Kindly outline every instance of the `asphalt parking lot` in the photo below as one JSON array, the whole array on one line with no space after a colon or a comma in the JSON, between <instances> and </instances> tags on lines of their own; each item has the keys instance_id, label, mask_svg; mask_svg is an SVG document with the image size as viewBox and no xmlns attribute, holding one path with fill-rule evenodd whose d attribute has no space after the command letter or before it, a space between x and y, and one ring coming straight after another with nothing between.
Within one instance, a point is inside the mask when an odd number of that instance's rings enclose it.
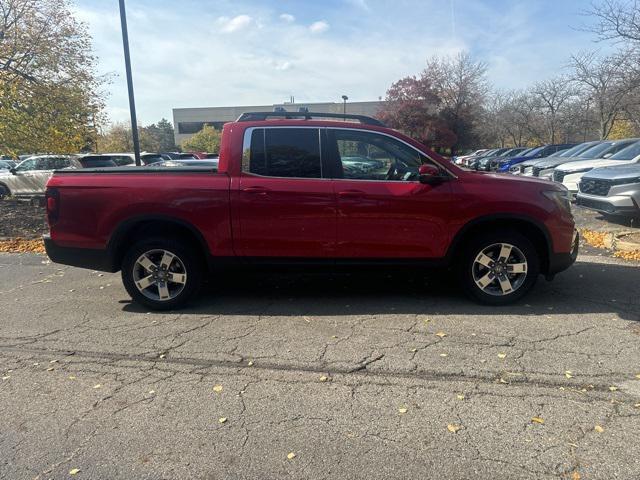
<instances>
[{"instance_id":1,"label":"asphalt parking lot","mask_svg":"<svg viewBox=\"0 0 640 480\"><path fill-rule=\"evenodd\" d=\"M640 271L638 264L617 260L590 250L582 253L577 264L550 284L542 279L524 303L506 308L481 307L467 301L451 284L437 276L429 278L376 275L247 275L214 279L203 296L188 310L153 314L130 303L118 276L51 264L41 255L0 254L0 412L0 478L86 478L209 478L213 479L328 478L505 478L640 479Z\"/></svg>"}]
</instances>

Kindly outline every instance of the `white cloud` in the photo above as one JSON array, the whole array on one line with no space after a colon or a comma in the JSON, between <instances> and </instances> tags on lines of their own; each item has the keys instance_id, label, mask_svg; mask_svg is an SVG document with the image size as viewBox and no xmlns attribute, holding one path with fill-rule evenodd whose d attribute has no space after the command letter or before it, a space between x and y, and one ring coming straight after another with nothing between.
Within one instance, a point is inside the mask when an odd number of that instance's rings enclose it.
<instances>
[{"instance_id":1,"label":"white cloud","mask_svg":"<svg viewBox=\"0 0 640 480\"><path fill-rule=\"evenodd\" d=\"M218 23L221 27L221 31L225 33L230 33L238 31L243 29L249 26L253 21L252 17L248 15L243 14L232 18L226 17L218 17Z\"/></svg>"},{"instance_id":2,"label":"white cloud","mask_svg":"<svg viewBox=\"0 0 640 480\"><path fill-rule=\"evenodd\" d=\"M287 13L284 13L279 16L279 17L281 20L287 23L293 23L295 20L295 16Z\"/></svg>"},{"instance_id":3,"label":"white cloud","mask_svg":"<svg viewBox=\"0 0 640 480\"><path fill-rule=\"evenodd\" d=\"M329 24L325 21L316 21L309 26L309 30L314 34L318 34L326 32L330 28Z\"/></svg>"}]
</instances>

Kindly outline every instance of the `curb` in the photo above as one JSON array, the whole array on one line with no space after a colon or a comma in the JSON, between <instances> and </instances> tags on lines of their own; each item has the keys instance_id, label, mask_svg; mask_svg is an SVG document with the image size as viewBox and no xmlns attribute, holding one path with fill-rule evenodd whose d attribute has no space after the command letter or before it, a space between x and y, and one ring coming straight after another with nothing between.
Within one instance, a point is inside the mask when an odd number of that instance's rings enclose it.
<instances>
[{"instance_id":1,"label":"curb","mask_svg":"<svg viewBox=\"0 0 640 480\"><path fill-rule=\"evenodd\" d=\"M624 237L628 236L632 234L637 233L637 231L622 231L624 232L612 233L606 233L603 241L605 248L616 251L631 252L640 251L640 243L632 241L624 240Z\"/></svg>"}]
</instances>

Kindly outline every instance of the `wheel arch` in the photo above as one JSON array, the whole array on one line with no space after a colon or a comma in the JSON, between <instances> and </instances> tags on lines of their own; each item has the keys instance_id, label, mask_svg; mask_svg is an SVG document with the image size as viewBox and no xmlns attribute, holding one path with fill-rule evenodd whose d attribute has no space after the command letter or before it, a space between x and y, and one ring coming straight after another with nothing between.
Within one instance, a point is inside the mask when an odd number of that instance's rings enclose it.
<instances>
[{"instance_id":1,"label":"wheel arch","mask_svg":"<svg viewBox=\"0 0 640 480\"><path fill-rule=\"evenodd\" d=\"M7 184L3 182L0 182L0 187L4 187L8 193L8 196L11 196L12 194L11 190Z\"/></svg>"},{"instance_id":2,"label":"wheel arch","mask_svg":"<svg viewBox=\"0 0 640 480\"><path fill-rule=\"evenodd\" d=\"M208 245L202 233L192 224L184 220L175 217L160 215L144 215L125 220L118 225L111 236L107 246L115 272L119 269L126 251L126 247L143 238L154 235L166 235L176 237L188 242L198 251L204 262L208 265Z\"/></svg>"},{"instance_id":3,"label":"wheel arch","mask_svg":"<svg viewBox=\"0 0 640 480\"><path fill-rule=\"evenodd\" d=\"M499 229L509 229L523 234L533 243L540 258L540 271L544 274L549 271L550 260L553 250L552 238L546 226L537 220L527 216L515 214L491 214L473 220L464 225L455 235L451 243L447 253L447 257L451 263L456 260L468 242L473 236L483 232Z\"/></svg>"}]
</instances>

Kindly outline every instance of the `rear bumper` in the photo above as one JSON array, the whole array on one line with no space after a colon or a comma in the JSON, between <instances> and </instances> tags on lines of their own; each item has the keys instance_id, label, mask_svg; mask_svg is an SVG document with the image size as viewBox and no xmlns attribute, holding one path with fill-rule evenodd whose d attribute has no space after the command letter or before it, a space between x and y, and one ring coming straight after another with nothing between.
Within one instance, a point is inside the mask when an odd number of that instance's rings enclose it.
<instances>
[{"instance_id":1,"label":"rear bumper","mask_svg":"<svg viewBox=\"0 0 640 480\"><path fill-rule=\"evenodd\" d=\"M71 266L107 272L115 272L119 270L114 266L112 258L107 250L88 249L68 247L61 247L54 242L48 234L43 236L46 253L53 262Z\"/></svg>"},{"instance_id":2,"label":"rear bumper","mask_svg":"<svg viewBox=\"0 0 640 480\"><path fill-rule=\"evenodd\" d=\"M571 251L567 253L551 253L549 260L549 266L547 275L554 275L571 267L576 260L579 252L579 235L576 230L574 233L574 238Z\"/></svg>"}]
</instances>

